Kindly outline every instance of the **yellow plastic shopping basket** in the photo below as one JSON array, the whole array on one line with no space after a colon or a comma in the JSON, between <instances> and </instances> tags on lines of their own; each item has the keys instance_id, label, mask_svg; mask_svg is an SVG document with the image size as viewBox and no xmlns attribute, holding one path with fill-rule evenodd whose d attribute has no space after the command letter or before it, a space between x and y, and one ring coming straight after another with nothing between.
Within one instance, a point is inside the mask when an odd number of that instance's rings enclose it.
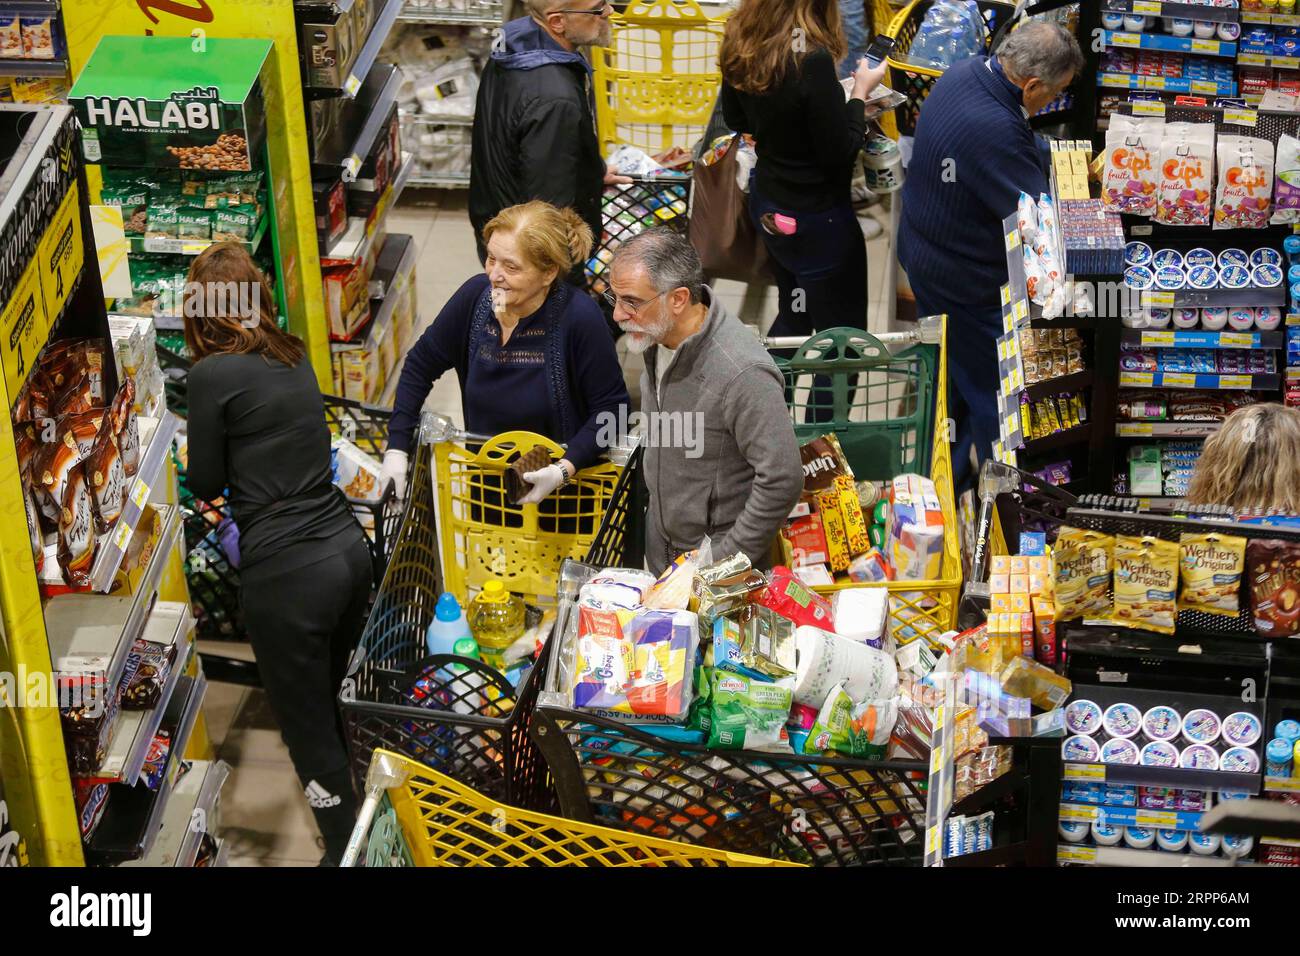
<instances>
[{"instance_id":1,"label":"yellow plastic shopping basket","mask_svg":"<svg viewBox=\"0 0 1300 956\"><path fill-rule=\"evenodd\" d=\"M563 448L552 440L530 432L515 431L480 441L461 432L436 443L434 450L436 511L445 589L465 602L490 578L501 580L507 589L543 606L554 604L559 566L565 558L582 559L595 538L622 469L606 461L579 472L575 479L538 504L510 505L505 492L505 473L514 460L539 445L547 449L554 461L563 456Z\"/></svg>"},{"instance_id":2,"label":"yellow plastic shopping basket","mask_svg":"<svg viewBox=\"0 0 1300 956\"><path fill-rule=\"evenodd\" d=\"M501 804L413 760L387 750L375 750L368 775L365 800L342 865L353 865L364 854L367 866L582 867L786 867L798 864L717 850L585 824Z\"/></svg>"}]
</instances>

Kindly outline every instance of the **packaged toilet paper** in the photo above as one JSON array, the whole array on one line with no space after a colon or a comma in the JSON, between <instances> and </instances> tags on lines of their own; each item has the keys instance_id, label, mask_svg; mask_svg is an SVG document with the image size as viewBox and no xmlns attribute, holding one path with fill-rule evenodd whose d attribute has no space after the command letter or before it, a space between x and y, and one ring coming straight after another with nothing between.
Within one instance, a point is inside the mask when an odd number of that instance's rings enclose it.
<instances>
[{"instance_id":1,"label":"packaged toilet paper","mask_svg":"<svg viewBox=\"0 0 1300 956\"><path fill-rule=\"evenodd\" d=\"M811 626L802 626L796 629L797 667L794 690L794 701L821 709L832 689L839 683L854 702L888 699L894 696L898 685L897 667L891 656L877 649Z\"/></svg>"}]
</instances>

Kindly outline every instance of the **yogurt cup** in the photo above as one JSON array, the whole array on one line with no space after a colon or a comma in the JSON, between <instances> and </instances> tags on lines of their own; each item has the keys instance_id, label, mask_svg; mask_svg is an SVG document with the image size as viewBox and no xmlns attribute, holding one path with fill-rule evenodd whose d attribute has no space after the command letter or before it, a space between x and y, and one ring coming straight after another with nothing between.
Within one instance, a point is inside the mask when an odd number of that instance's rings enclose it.
<instances>
[{"instance_id":1,"label":"yogurt cup","mask_svg":"<svg viewBox=\"0 0 1300 956\"><path fill-rule=\"evenodd\" d=\"M1122 828L1099 822L1094 822L1091 826L1091 833L1094 841L1101 846L1116 846L1122 841Z\"/></svg>"},{"instance_id":2,"label":"yogurt cup","mask_svg":"<svg viewBox=\"0 0 1300 956\"><path fill-rule=\"evenodd\" d=\"M1146 291L1152 289L1155 283L1155 276L1151 269L1143 265L1129 267L1125 272L1124 277L1125 285L1129 288L1141 291Z\"/></svg>"},{"instance_id":3,"label":"yogurt cup","mask_svg":"<svg viewBox=\"0 0 1300 956\"><path fill-rule=\"evenodd\" d=\"M1102 710L1099 705L1090 700L1078 699L1067 704L1065 710L1065 724L1071 734L1082 735L1093 735L1102 725Z\"/></svg>"},{"instance_id":4,"label":"yogurt cup","mask_svg":"<svg viewBox=\"0 0 1300 956\"><path fill-rule=\"evenodd\" d=\"M1124 261L1126 266L1132 266L1136 265L1149 266L1153 259L1153 252L1151 246L1144 242L1138 241L1131 241L1126 244ZM1210 264L1216 264L1212 254Z\"/></svg>"},{"instance_id":5,"label":"yogurt cup","mask_svg":"<svg viewBox=\"0 0 1300 956\"><path fill-rule=\"evenodd\" d=\"M1099 745L1093 737L1086 735L1075 735L1066 739L1062 745L1062 759L1067 762L1080 763L1094 763L1098 761L1100 753Z\"/></svg>"},{"instance_id":6,"label":"yogurt cup","mask_svg":"<svg viewBox=\"0 0 1300 956\"><path fill-rule=\"evenodd\" d=\"M1255 321L1256 327L1263 331L1273 331L1280 327L1282 319L1282 314L1280 308L1264 306L1256 308Z\"/></svg>"},{"instance_id":7,"label":"yogurt cup","mask_svg":"<svg viewBox=\"0 0 1300 956\"><path fill-rule=\"evenodd\" d=\"M1154 253L1152 261L1152 267L1157 270L1169 267L1175 267L1182 268L1184 265L1184 257L1177 250L1169 248L1162 248Z\"/></svg>"},{"instance_id":8,"label":"yogurt cup","mask_svg":"<svg viewBox=\"0 0 1300 956\"><path fill-rule=\"evenodd\" d=\"M1174 36L1183 37L1190 36L1193 31L1193 21L1185 18L1170 18L1166 20L1166 29Z\"/></svg>"},{"instance_id":9,"label":"yogurt cup","mask_svg":"<svg viewBox=\"0 0 1300 956\"><path fill-rule=\"evenodd\" d=\"M1187 268L1187 283L1188 287L1201 291L1213 289L1218 285L1219 279L1218 269L1211 265L1194 265Z\"/></svg>"},{"instance_id":10,"label":"yogurt cup","mask_svg":"<svg viewBox=\"0 0 1300 956\"><path fill-rule=\"evenodd\" d=\"M1183 255L1184 267L1190 269L1196 266L1205 265L1217 267L1217 258L1214 253L1203 247L1197 247L1190 250ZM1135 264L1146 264L1144 263L1132 263Z\"/></svg>"},{"instance_id":11,"label":"yogurt cup","mask_svg":"<svg viewBox=\"0 0 1300 956\"><path fill-rule=\"evenodd\" d=\"M1223 719L1221 730L1221 734L1224 741L1234 747L1251 747L1261 739L1263 731L1262 722L1256 715L1246 712L1234 712Z\"/></svg>"},{"instance_id":12,"label":"yogurt cup","mask_svg":"<svg viewBox=\"0 0 1300 956\"><path fill-rule=\"evenodd\" d=\"M1292 257L1300 256L1300 236L1292 235L1284 238L1283 242L1284 252L1287 256Z\"/></svg>"},{"instance_id":13,"label":"yogurt cup","mask_svg":"<svg viewBox=\"0 0 1300 956\"><path fill-rule=\"evenodd\" d=\"M1217 257L1217 263L1220 269L1233 265L1244 267L1250 266L1249 257L1242 249L1232 247L1222 250Z\"/></svg>"},{"instance_id":14,"label":"yogurt cup","mask_svg":"<svg viewBox=\"0 0 1300 956\"><path fill-rule=\"evenodd\" d=\"M1188 276L1180 266L1169 265L1155 269L1155 284L1158 289L1168 291L1182 290L1187 286Z\"/></svg>"},{"instance_id":15,"label":"yogurt cup","mask_svg":"<svg viewBox=\"0 0 1300 956\"><path fill-rule=\"evenodd\" d=\"M1281 254L1271 247L1258 247L1250 253L1250 266L1255 267L1262 265L1270 265L1281 267L1283 262Z\"/></svg>"},{"instance_id":16,"label":"yogurt cup","mask_svg":"<svg viewBox=\"0 0 1300 956\"><path fill-rule=\"evenodd\" d=\"M1265 288L1274 288L1279 286L1283 283L1284 274L1280 265L1268 264L1255 265L1250 273L1253 284L1258 287Z\"/></svg>"},{"instance_id":17,"label":"yogurt cup","mask_svg":"<svg viewBox=\"0 0 1300 956\"><path fill-rule=\"evenodd\" d=\"M1185 748L1180 755L1179 766L1185 769L1216 771L1220 769L1220 760L1219 755L1215 748L1207 744L1195 743Z\"/></svg>"},{"instance_id":18,"label":"yogurt cup","mask_svg":"<svg viewBox=\"0 0 1300 956\"><path fill-rule=\"evenodd\" d=\"M1253 328L1255 320L1255 310L1249 306L1229 309L1228 320L1228 328L1237 331L1245 331Z\"/></svg>"},{"instance_id":19,"label":"yogurt cup","mask_svg":"<svg viewBox=\"0 0 1300 956\"><path fill-rule=\"evenodd\" d=\"M1211 744L1218 740L1221 732L1221 721L1215 713L1207 709L1199 708L1188 712L1183 718L1182 731L1184 737L1190 744Z\"/></svg>"},{"instance_id":20,"label":"yogurt cup","mask_svg":"<svg viewBox=\"0 0 1300 956\"><path fill-rule=\"evenodd\" d=\"M1158 740L1147 743L1142 749L1139 756L1139 761L1142 766L1172 768L1177 767L1180 755L1177 747L1168 741Z\"/></svg>"},{"instance_id":21,"label":"yogurt cup","mask_svg":"<svg viewBox=\"0 0 1300 956\"><path fill-rule=\"evenodd\" d=\"M1224 772L1229 772L1253 774L1259 772L1260 766L1260 761L1258 756L1253 750L1243 746L1236 746L1228 749L1220 756L1219 769Z\"/></svg>"},{"instance_id":22,"label":"yogurt cup","mask_svg":"<svg viewBox=\"0 0 1300 956\"><path fill-rule=\"evenodd\" d=\"M1219 286L1228 289L1239 289L1249 287L1251 279L1250 270L1245 265L1226 265L1219 268Z\"/></svg>"},{"instance_id":23,"label":"yogurt cup","mask_svg":"<svg viewBox=\"0 0 1300 956\"><path fill-rule=\"evenodd\" d=\"M1124 738L1112 738L1101 745L1100 752L1101 762L1105 764L1126 765L1137 765L1139 761L1139 752L1137 746L1131 740Z\"/></svg>"},{"instance_id":24,"label":"yogurt cup","mask_svg":"<svg viewBox=\"0 0 1300 956\"><path fill-rule=\"evenodd\" d=\"M1249 836L1229 835L1224 834L1221 838L1221 848L1224 855L1230 858L1239 858L1249 855L1254 846L1253 838Z\"/></svg>"},{"instance_id":25,"label":"yogurt cup","mask_svg":"<svg viewBox=\"0 0 1300 956\"><path fill-rule=\"evenodd\" d=\"M1142 731L1151 741L1175 741L1181 733L1182 715L1175 709L1166 705L1157 705L1148 709L1142 718Z\"/></svg>"},{"instance_id":26,"label":"yogurt cup","mask_svg":"<svg viewBox=\"0 0 1300 956\"><path fill-rule=\"evenodd\" d=\"M1177 308L1172 311L1172 323L1175 328L1187 330L1196 328L1200 322L1200 310L1196 308Z\"/></svg>"},{"instance_id":27,"label":"yogurt cup","mask_svg":"<svg viewBox=\"0 0 1300 956\"><path fill-rule=\"evenodd\" d=\"M1142 714L1133 704L1121 703L1113 704L1105 709L1102 719L1102 725L1107 734L1113 737L1126 739L1136 736L1142 729Z\"/></svg>"},{"instance_id":28,"label":"yogurt cup","mask_svg":"<svg viewBox=\"0 0 1300 956\"><path fill-rule=\"evenodd\" d=\"M1150 828L1133 826L1124 827L1123 842L1128 846L1135 849L1150 849L1155 843L1156 835L1154 830Z\"/></svg>"},{"instance_id":29,"label":"yogurt cup","mask_svg":"<svg viewBox=\"0 0 1300 956\"><path fill-rule=\"evenodd\" d=\"M1211 856L1217 853L1221 845L1220 837L1216 834L1190 833L1188 837L1188 843L1191 853L1202 856Z\"/></svg>"},{"instance_id":30,"label":"yogurt cup","mask_svg":"<svg viewBox=\"0 0 1300 956\"><path fill-rule=\"evenodd\" d=\"M1058 832L1065 841L1071 843L1078 843L1086 839L1092 826L1088 823L1062 820L1058 824Z\"/></svg>"},{"instance_id":31,"label":"yogurt cup","mask_svg":"<svg viewBox=\"0 0 1300 956\"><path fill-rule=\"evenodd\" d=\"M1228 309L1224 307L1206 307L1201 309L1201 323L1203 328L1210 331L1218 331L1223 329L1227 326L1228 318Z\"/></svg>"},{"instance_id":32,"label":"yogurt cup","mask_svg":"<svg viewBox=\"0 0 1300 956\"><path fill-rule=\"evenodd\" d=\"M1188 846L1188 835L1185 831L1171 830L1157 830L1156 835L1156 843L1159 849L1168 852L1182 852Z\"/></svg>"}]
</instances>

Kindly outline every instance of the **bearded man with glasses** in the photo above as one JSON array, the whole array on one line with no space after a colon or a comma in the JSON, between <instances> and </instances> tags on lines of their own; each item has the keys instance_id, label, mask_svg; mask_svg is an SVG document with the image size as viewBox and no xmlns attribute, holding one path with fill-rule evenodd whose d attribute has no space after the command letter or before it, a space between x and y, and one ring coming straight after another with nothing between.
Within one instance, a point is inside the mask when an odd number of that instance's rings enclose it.
<instances>
[{"instance_id":1,"label":"bearded man with glasses","mask_svg":"<svg viewBox=\"0 0 1300 956\"><path fill-rule=\"evenodd\" d=\"M610 45L612 4L593 0L526 0L529 15L509 22L494 42L491 55L480 80L472 137L469 216L477 237L481 237L484 225L503 209L535 199L575 210L598 238L602 233L601 196L605 184L631 181L609 172L599 150L591 92L591 66L581 53L584 48ZM567 276L574 285L585 285L581 263ZM479 261L485 261L487 250L478 238Z\"/></svg>"}]
</instances>

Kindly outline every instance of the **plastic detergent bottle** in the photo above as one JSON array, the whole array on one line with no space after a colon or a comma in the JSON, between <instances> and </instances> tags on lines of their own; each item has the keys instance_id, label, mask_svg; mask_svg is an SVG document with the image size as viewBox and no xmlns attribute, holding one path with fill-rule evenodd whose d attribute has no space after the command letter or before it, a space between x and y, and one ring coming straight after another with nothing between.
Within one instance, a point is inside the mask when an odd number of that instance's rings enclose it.
<instances>
[{"instance_id":1,"label":"plastic detergent bottle","mask_svg":"<svg viewBox=\"0 0 1300 956\"><path fill-rule=\"evenodd\" d=\"M480 660L480 652L464 613L454 595L445 591L439 598L435 610L435 615L426 632L426 645L430 655L447 654ZM438 670L437 675L443 681L442 690L449 698L451 709L458 713L469 714L478 712L483 696L477 692L484 684L483 675L476 673L465 673L469 670L465 665L453 664ZM466 675L457 681L457 675Z\"/></svg>"},{"instance_id":2,"label":"plastic detergent bottle","mask_svg":"<svg viewBox=\"0 0 1300 956\"><path fill-rule=\"evenodd\" d=\"M469 614L469 626L484 662L504 671L504 652L525 632L525 606L521 599L507 591L500 580L490 579L470 603Z\"/></svg>"}]
</instances>

